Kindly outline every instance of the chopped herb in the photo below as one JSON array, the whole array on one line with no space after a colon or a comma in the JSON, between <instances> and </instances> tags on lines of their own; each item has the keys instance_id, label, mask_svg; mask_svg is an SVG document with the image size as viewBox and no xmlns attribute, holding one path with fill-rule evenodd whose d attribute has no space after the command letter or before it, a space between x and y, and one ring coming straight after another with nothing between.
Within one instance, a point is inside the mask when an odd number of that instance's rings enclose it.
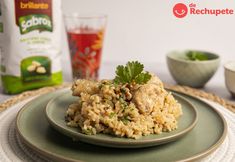
<instances>
[{"instance_id":1,"label":"chopped herb","mask_svg":"<svg viewBox=\"0 0 235 162\"><path fill-rule=\"evenodd\" d=\"M125 88L122 88L119 90L123 93L125 93L126 92Z\"/></svg>"},{"instance_id":2,"label":"chopped herb","mask_svg":"<svg viewBox=\"0 0 235 162\"><path fill-rule=\"evenodd\" d=\"M123 84L127 83L130 84L134 83L141 84L147 83L151 78L151 75L147 72L143 72L145 66L137 61L127 62L126 66L120 65L116 68L116 76L114 80L115 83L118 84Z\"/></svg>"},{"instance_id":3,"label":"chopped herb","mask_svg":"<svg viewBox=\"0 0 235 162\"><path fill-rule=\"evenodd\" d=\"M123 109L127 108L128 104L123 98L120 98L119 100L121 104L121 105L123 108Z\"/></svg>"},{"instance_id":4,"label":"chopped herb","mask_svg":"<svg viewBox=\"0 0 235 162\"><path fill-rule=\"evenodd\" d=\"M195 51L189 51L188 53L187 51L186 57L187 55L187 59L194 61L204 61L209 59L207 55L201 52Z\"/></svg>"},{"instance_id":5,"label":"chopped herb","mask_svg":"<svg viewBox=\"0 0 235 162\"><path fill-rule=\"evenodd\" d=\"M116 113L113 112L109 114L109 118L113 118L114 117Z\"/></svg>"},{"instance_id":6,"label":"chopped herb","mask_svg":"<svg viewBox=\"0 0 235 162\"><path fill-rule=\"evenodd\" d=\"M122 121L126 126L128 124L128 120L123 119Z\"/></svg>"},{"instance_id":7,"label":"chopped herb","mask_svg":"<svg viewBox=\"0 0 235 162\"><path fill-rule=\"evenodd\" d=\"M112 101L106 99L104 102L105 103L109 105L110 107L114 107L114 105Z\"/></svg>"},{"instance_id":8,"label":"chopped herb","mask_svg":"<svg viewBox=\"0 0 235 162\"><path fill-rule=\"evenodd\" d=\"M128 116L125 116L121 118L121 120L125 125L129 124L127 123L130 122L130 120Z\"/></svg>"},{"instance_id":9,"label":"chopped herb","mask_svg":"<svg viewBox=\"0 0 235 162\"><path fill-rule=\"evenodd\" d=\"M100 89L101 89L103 85L101 84L97 87Z\"/></svg>"},{"instance_id":10,"label":"chopped herb","mask_svg":"<svg viewBox=\"0 0 235 162\"><path fill-rule=\"evenodd\" d=\"M90 129L83 129L83 132L88 135L91 135L92 134L92 130Z\"/></svg>"}]
</instances>

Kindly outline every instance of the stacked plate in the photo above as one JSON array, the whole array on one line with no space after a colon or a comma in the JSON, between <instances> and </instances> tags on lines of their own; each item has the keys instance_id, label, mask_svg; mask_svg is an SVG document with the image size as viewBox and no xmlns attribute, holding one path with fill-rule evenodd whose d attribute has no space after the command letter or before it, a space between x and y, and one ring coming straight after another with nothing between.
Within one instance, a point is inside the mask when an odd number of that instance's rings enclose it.
<instances>
[{"instance_id":1,"label":"stacked plate","mask_svg":"<svg viewBox=\"0 0 235 162\"><path fill-rule=\"evenodd\" d=\"M221 114L211 106L199 99L187 95L174 92L174 96L182 106L184 115L179 119L178 128L177 130L170 132L166 132L159 135L149 135L136 140L132 139L116 137L111 135L102 134L92 135L88 135L82 134L80 130L66 126L65 117L65 113L68 105L74 102L77 98L72 97L70 90L62 90L44 95L33 100L24 106L18 114L17 119L17 131L22 141L35 151L44 156L56 161L94 161L98 162L119 161L131 162L144 161L189 161L198 159L206 156L218 148L225 138L227 131L227 126L225 121Z\"/></svg>"}]
</instances>

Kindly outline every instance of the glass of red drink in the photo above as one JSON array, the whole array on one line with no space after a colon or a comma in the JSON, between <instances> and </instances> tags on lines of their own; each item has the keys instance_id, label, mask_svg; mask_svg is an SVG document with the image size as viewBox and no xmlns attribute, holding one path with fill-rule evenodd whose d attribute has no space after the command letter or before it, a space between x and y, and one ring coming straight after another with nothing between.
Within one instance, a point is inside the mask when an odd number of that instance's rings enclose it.
<instances>
[{"instance_id":1,"label":"glass of red drink","mask_svg":"<svg viewBox=\"0 0 235 162\"><path fill-rule=\"evenodd\" d=\"M103 15L85 15L73 14L71 15L65 15L65 22L67 33L69 47L71 60L72 70L73 74L73 78L98 79L99 74L99 69L101 60L102 50L104 37L105 27L106 29L107 16Z\"/></svg>"}]
</instances>

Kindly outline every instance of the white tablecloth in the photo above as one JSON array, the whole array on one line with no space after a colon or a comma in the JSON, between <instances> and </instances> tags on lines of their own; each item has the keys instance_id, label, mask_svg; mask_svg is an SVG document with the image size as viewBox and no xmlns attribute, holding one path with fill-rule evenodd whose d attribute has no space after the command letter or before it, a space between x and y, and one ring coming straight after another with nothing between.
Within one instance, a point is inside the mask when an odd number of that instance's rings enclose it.
<instances>
[{"instance_id":1,"label":"white tablecloth","mask_svg":"<svg viewBox=\"0 0 235 162\"><path fill-rule=\"evenodd\" d=\"M26 103L31 99L24 101L17 104L0 113L0 161L3 162L11 162L30 161L35 162L35 161L39 162L44 161L50 161L50 160L44 157L39 156L37 153L25 146L20 140L15 131L15 121L17 113L25 103ZM222 145L213 153L202 160L204 162L235 162L235 114L234 114L225 108L215 103L208 101L204 100L207 102L212 105L219 111L223 114L227 122L228 126L228 133L226 138Z\"/></svg>"}]
</instances>

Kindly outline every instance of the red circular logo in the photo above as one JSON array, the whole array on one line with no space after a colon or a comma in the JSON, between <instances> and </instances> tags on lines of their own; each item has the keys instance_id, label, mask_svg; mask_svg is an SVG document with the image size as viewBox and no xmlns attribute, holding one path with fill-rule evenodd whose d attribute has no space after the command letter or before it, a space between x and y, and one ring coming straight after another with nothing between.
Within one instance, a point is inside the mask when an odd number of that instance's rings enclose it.
<instances>
[{"instance_id":1,"label":"red circular logo","mask_svg":"<svg viewBox=\"0 0 235 162\"><path fill-rule=\"evenodd\" d=\"M182 3L177 3L173 8L173 14L178 18L182 18L186 16L188 12L188 9L186 5Z\"/></svg>"}]
</instances>

